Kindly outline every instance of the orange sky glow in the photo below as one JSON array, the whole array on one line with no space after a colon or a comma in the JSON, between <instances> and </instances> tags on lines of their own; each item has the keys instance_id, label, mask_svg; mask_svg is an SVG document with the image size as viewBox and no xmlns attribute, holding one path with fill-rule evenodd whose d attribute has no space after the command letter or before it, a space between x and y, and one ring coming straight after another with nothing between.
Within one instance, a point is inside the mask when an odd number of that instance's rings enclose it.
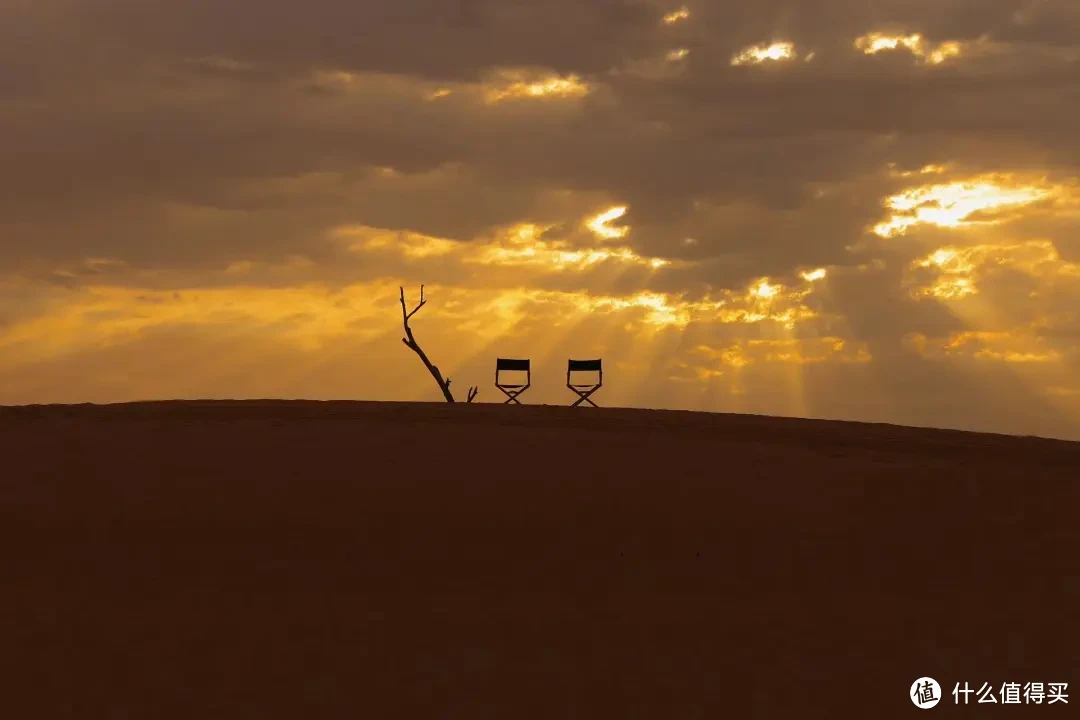
<instances>
[{"instance_id":1,"label":"orange sky glow","mask_svg":"<svg viewBox=\"0 0 1080 720\"><path fill-rule=\"evenodd\" d=\"M424 284L427 303L411 322L418 341L457 386L480 385L479 403L502 401L492 384L495 357L531 357L534 380L525 402L567 404L576 398L563 386L567 358L604 358L605 382L598 404L836 418L1080 438L1080 154L1068 89L1080 70L1080 19L1068 3L987 3L985 16L960 13L967 27L943 21L961 0L915 0L894 18L885 9L825 10L830 22L788 12L784 3L627 3L616 12L593 2L504 3L453 12L432 0L400 0L425 22L398 23L392 4L317 0L257 23L259 34L214 4L153 4L161 18L122 0L100 0L101 13L45 1L0 5L0 138L0 308L0 404L210 397L287 397L437 401L440 391L401 339L399 286L413 302ZM75 68L49 48L59 45L88 60ZM91 49L119 47L114 58Z\"/></svg>"}]
</instances>

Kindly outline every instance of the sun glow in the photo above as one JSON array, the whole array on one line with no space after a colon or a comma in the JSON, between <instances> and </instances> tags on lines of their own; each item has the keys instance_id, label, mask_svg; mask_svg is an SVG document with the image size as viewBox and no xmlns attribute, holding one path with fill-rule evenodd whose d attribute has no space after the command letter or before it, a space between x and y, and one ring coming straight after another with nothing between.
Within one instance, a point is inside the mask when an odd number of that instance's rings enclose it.
<instances>
[{"instance_id":1,"label":"sun glow","mask_svg":"<svg viewBox=\"0 0 1080 720\"><path fill-rule=\"evenodd\" d=\"M889 163L889 174L894 177L908 178L920 175L933 175L942 174L948 171L951 166L947 164L932 164L921 167L917 170L899 171L895 169L896 167L895 163Z\"/></svg>"},{"instance_id":2,"label":"sun glow","mask_svg":"<svg viewBox=\"0 0 1080 720\"><path fill-rule=\"evenodd\" d=\"M959 57L962 53L962 48L960 44L953 41L949 41L941 44L927 55L927 61L932 64L940 64L953 57Z\"/></svg>"},{"instance_id":3,"label":"sun glow","mask_svg":"<svg viewBox=\"0 0 1080 720\"><path fill-rule=\"evenodd\" d=\"M495 103L515 99L566 99L583 97L590 92L589 86L578 76L573 74L564 77L554 76L539 78L528 78L524 72L516 71L506 71L501 74L502 85L488 89L485 96L488 103Z\"/></svg>"},{"instance_id":4,"label":"sun glow","mask_svg":"<svg viewBox=\"0 0 1080 720\"><path fill-rule=\"evenodd\" d=\"M694 306L687 303L682 303L664 294L644 292L625 298L607 297L587 300L582 303L582 309L586 311L640 309L647 311L644 320L647 324L655 326L677 326L684 327L690 322Z\"/></svg>"},{"instance_id":5,"label":"sun glow","mask_svg":"<svg viewBox=\"0 0 1080 720\"><path fill-rule=\"evenodd\" d=\"M803 365L831 362L846 363L864 363L872 360L868 347L863 343L850 343L838 337L821 337L817 338L795 338L760 340L742 340L727 346L718 348L699 346L694 352L719 366L737 369L753 364L776 363Z\"/></svg>"},{"instance_id":6,"label":"sun glow","mask_svg":"<svg viewBox=\"0 0 1080 720\"><path fill-rule=\"evenodd\" d=\"M856 47L868 54L874 54L887 50L894 50L900 47L904 47L913 52L920 52L924 41L920 34L914 34L907 36L889 36L882 33L874 32L858 38L855 42Z\"/></svg>"},{"instance_id":7,"label":"sun glow","mask_svg":"<svg viewBox=\"0 0 1080 720\"><path fill-rule=\"evenodd\" d=\"M934 297L945 300L955 300L979 294L979 278L995 269L1008 268L1022 272L1032 277L1072 276L1080 273L1080 265L1063 261L1053 243L1046 240L1033 240L1019 243L984 244L966 247L943 247L912 262L906 284L913 287L915 297Z\"/></svg>"},{"instance_id":8,"label":"sun glow","mask_svg":"<svg viewBox=\"0 0 1080 720\"><path fill-rule=\"evenodd\" d=\"M635 308L648 310L645 321L650 325L685 327L693 322L752 325L768 322L773 322L788 330L794 329L799 322L818 317L817 313L803 303L810 290L787 290L781 285L769 283L767 279L760 279L741 292L725 290L714 296L710 295L697 300L688 300L679 295L645 292L625 297L606 297L581 299L577 304L583 310L625 310Z\"/></svg>"},{"instance_id":9,"label":"sun glow","mask_svg":"<svg viewBox=\"0 0 1080 720\"><path fill-rule=\"evenodd\" d=\"M726 290L721 301L717 307L716 316L719 321L726 323L754 324L768 321L777 323L786 329L792 329L801 321L817 317L817 313L803 303L804 299L812 292L810 288L799 290L788 290L782 285L770 283L768 278L762 278L749 286L742 294Z\"/></svg>"},{"instance_id":10,"label":"sun glow","mask_svg":"<svg viewBox=\"0 0 1080 720\"><path fill-rule=\"evenodd\" d=\"M607 240L622 238L626 236L629 231L629 227L611 227L607 224L622 217L626 214L628 208L624 206L613 207L594 217L587 220L586 225L591 231L601 238Z\"/></svg>"},{"instance_id":11,"label":"sun glow","mask_svg":"<svg viewBox=\"0 0 1080 720\"><path fill-rule=\"evenodd\" d=\"M885 204L894 213L890 219L875 226L874 233L886 238L904 234L913 226L925 224L946 228L960 228L972 225L994 224L1002 220L993 214L1034 203L1052 196L1050 189L1034 186L1006 186L1011 178L990 176L965 182L931 185L909 189L886 199Z\"/></svg>"},{"instance_id":12,"label":"sun glow","mask_svg":"<svg viewBox=\"0 0 1080 720\"><path fill-rule=\"evenodd\" d=\"M1061 353L1046 346L1046 341L1032 332L1032 328L1021 328L1010 332L988 331L966 331L955 333L946 338L930 338L917 332L904 338L907 345L923 356L932 359L968 359L976 361L995 361L1013 364L1037 364L1059 362L1062 358Z\"/></svg>"},{"instance_id":13,"label":"sun glow","mask_svg":"<svg viewBox=\"0 0 1080 720\"><path fill-rule=\"evenodd\" d=\"M950 58L962 55L962 47L958 42L948 41L942 43L935 47L931 46L922 35L917 33L904 36L886 34L878 32L873 32L856 39L854 46L867 55L873 55L886 51L905 49L924 62L931 64L941 64Z\"/></svg>"},{"instance_id":14,"label":"sun glow","mask_svg":"<svg viewBox=\"0 0 1080 720\"><path fill-rule=\"evenodd\" d=\"M337 232L339 237L356 237L360 238L353 248L369 251L388 250L396 250L406 257L412 259L420 259L453 254L459 247L459 243L441 238L437 238L409 232L389 232L385 231L355 235L350 235L348 229L342 229Z\"/></svg>"},{"instance_id":15,"label":"sun glow","mask_svg":"<svg viewBox=\"0 0 1080 720\"><path fill-rule=\"evenodd\" d=\"M791 60L796 57L794 44L789 42L779 42L766 46L753 46L745 49L732 58L731 64L737 66L751 64L758 64L769 61L780 61Z\"/></svg>"},{"instance_id":16,"label":"sun glow","mask_svg":"<svg viewBox=\"0 0 1080 720\"><path fill-rule=\"evenodd\" d=\"M584 272L603 266L615 268L646 268L651 271L686 266L688 262L641 256L630 247L606 243L601 247L581 247L582 235L544 237L555 226L521 223L503 229L481 241L463 242L356 226L346 226L335 231L333 236L346 240L354 253L394 253L415 262L427 262L447 256L464 265L479 265L494 268L533 268L543 275ZM806 284L796 287L788 287L767 277L759 278L740 289L725 289L694 299L678 294L645 291L615 296L580 293L556 293L583 311L645 310L644 322L649 327L685 327L691 322L752 325L762 323L773 323L787 330L794 329L799 322L818 317L818 313L806 304L806 299L814 290L813 283L826 277L825 268L800 273ZM589 229L607 240L616 237L607 222L622 216L626 207L611 208L592 219ZM501 282L518 276L497 275Z\"/></svg>"},{"instance_id":17,"label":"sun glow","mask_svg":"<svg viewBox=\"0 0 1080 720\"><path fill-rule=\"evenodd\" d=\"M416 233L387 231L361 226L344 226L333 231L332 236L348 241L354 252L393 252L413 261L452 255L465 264L512 266L529 266L556 271L581 270L609 262L630 266L642 266L656 270L671 266L673 262L666 259L644 257L627 247L575 248L566 240L547 240L542 237L552 227L523 223L505 229L483 243L468 243L427 236Z\"/></svg>"},{"instance_id":18,"label":"sun glow","mask_svg":"<svg viewBox=\"0 0 1080 720\"><path fill-rule=\"evenodd\" d=\"M979 293L978 290L971 278L946 276L937 279L930 287L922 289L922 294L946 300L955 300Z\"/></svg>"},{"instance_id":19,"label":"sun glow","mask_svg":"<svg viewBox=\"0 0 1080 720\"><path fill-rule=\"evenodd\" d=\"M465 261L491 265L528 265L545 266L558 271L573 268L582 269L609 261L629 265L641 265L656 269L664 267L670 262L657 258L644 258L628 248L573 250L559 249L559 244L539 242L529 247L508 247L488 246L475 256Z\"/></svg>"},{"instance_id":20,"label":"sun glow","mask_svg":"<svg viewBox=\"0 0 1080 720\"><path fill-rule=\"evenodd\" d=\"M690 10L685 6L684 6L663 16L662 23L666 25L672 25L689 19L691 15Z\"/></svg>"},{"instance_id":21,"label":"sun glow","mask_svg":"<svg viewBox=\"0 0 1080 720\"><path fill-rule=\"evenodd\" d=\"M775 297L780 289L780 287L775 285L770 285L766 279L760 282L756 287L752 288L751 293L762 298L770 298Z\"/></svg>"}]
</instances>

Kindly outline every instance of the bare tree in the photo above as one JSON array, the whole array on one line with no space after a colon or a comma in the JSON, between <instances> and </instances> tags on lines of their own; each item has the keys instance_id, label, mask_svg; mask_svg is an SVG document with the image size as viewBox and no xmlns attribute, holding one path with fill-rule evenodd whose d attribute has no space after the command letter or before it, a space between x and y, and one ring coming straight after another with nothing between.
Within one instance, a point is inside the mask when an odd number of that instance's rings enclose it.
<instances>
[{"instance_id":1,"label":"bare tree","mask_svg":"<svg viewBox=\"0 0 1080 720\"><path fill-rule=\"evenodd\" d=\"M407 310L403 286L401 287L400 301L402 309L404 330L406 337L401 341L418 355L439 386L446 401L450 403L456 402L450 389L451 379L448 377L444 380L437 366L433 365L417 342L409 325L409 320L425 305L424 288L422 284L419 304L411 311ZM478 393L478 387L472 386L468 392L467 403L472 403Z\"/></svg>"}]
</instances>

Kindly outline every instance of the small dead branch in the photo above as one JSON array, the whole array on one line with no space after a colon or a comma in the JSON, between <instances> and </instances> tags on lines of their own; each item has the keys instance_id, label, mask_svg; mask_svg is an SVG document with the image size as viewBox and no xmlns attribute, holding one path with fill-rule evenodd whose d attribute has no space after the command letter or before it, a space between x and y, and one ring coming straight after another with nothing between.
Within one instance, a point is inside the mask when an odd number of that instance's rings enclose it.
<instances>
[{"instance_id":1,"label":"small dead branch","mask_svg":"<svg viewBox=\"0 0 1080 720\"><path fill-rule=\"evenodd\" d=\"M424 288L422 284L419 304L410 311L407 309L403 286L400 289L400 301L402 309L404 330L406 337L402 338L402 342L417 354L437 383L446 401L450 403L456 402L450 389L451 378L443 378L437 366L433 365L417 342L408 321L427 303L424 297ZM471 404L478 393L478 387L470 387L467 402Z\"/></svg>"}]
</instances>

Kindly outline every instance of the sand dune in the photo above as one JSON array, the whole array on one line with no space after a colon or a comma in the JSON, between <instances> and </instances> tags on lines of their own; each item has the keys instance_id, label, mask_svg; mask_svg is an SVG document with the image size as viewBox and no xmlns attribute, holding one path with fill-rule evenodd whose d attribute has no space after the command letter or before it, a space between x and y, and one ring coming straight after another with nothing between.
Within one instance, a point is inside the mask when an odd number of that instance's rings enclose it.
<instances>
[{"instance_id":1,"label":"sand dune","mask_svg":"<svg viewBox=\"0 0 1080 720\"><path fill-rule=\"evenodd\" d=\"M848 423L653 411L473 405L258 401L0 408L0 680L5 718L277 718L344 717L521 718L901 717L919 712L905 696L914 679L929 674L949 690L956 684L1078 680L1076 610L1080 603L1080 443ZM1069 706L1008 708L1014 717L1065 716ZM986 705L955 708L950 694L937 713L983 715Z\"/></svg>"}]
</instances>

